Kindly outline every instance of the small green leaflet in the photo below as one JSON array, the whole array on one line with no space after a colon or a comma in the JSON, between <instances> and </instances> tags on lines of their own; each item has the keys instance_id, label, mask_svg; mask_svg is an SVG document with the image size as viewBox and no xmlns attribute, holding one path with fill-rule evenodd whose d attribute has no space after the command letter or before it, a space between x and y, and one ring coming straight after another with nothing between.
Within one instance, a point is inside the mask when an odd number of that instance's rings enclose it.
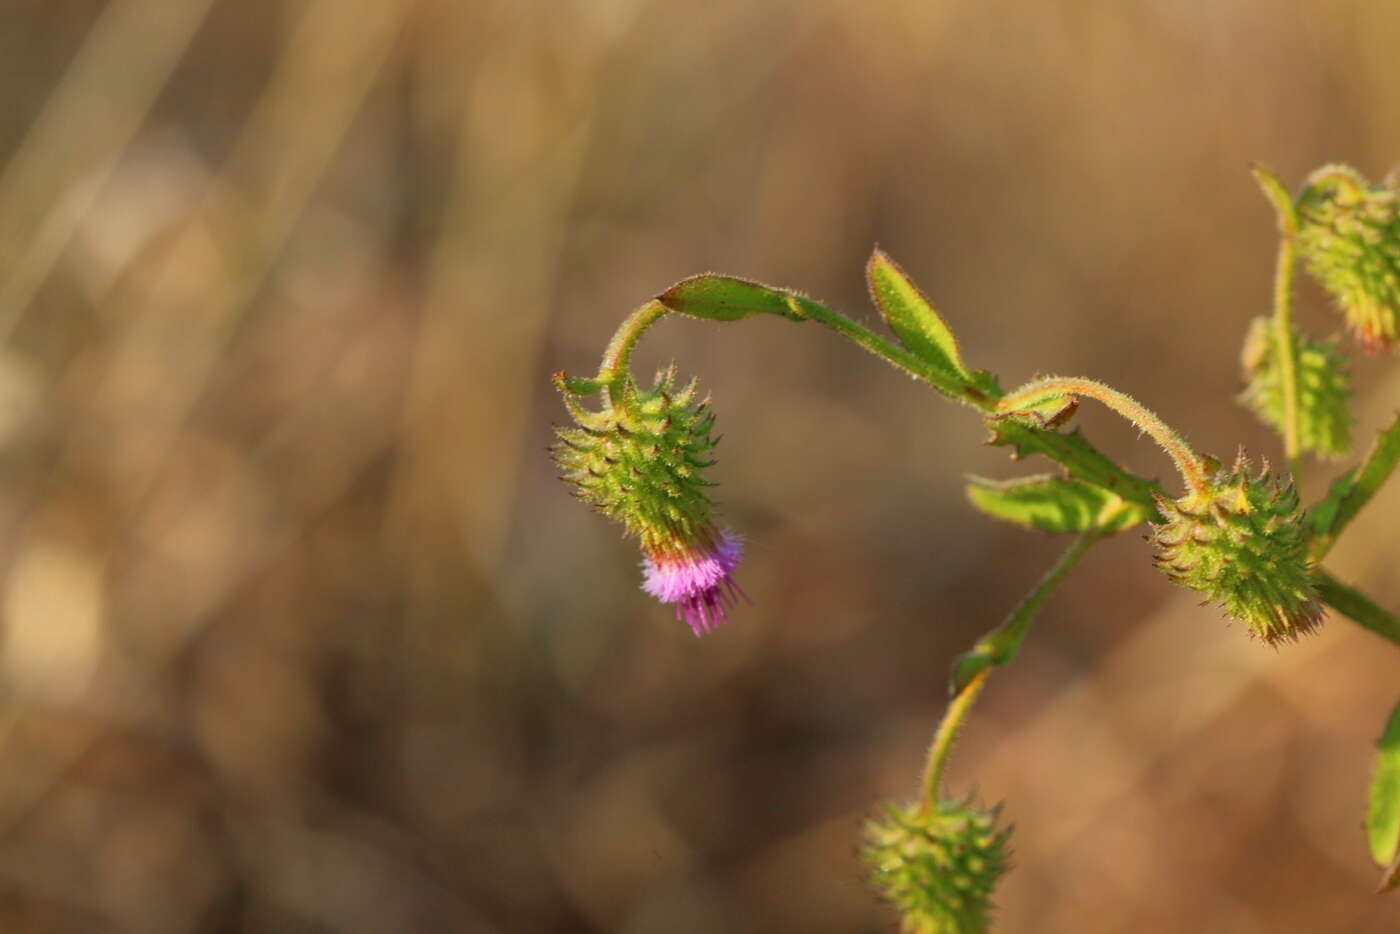
<instances>
[{"instance_id":1,"label":"small green leaflet","mask_svg":"<svg viewBox=\"0 0 1400 934\"><path fill-rule=\"evenodd\" d=\"M1400 704L1396 705L1390 715L1383 733L1379 740L1365 823L1372 858L1377 864L1388 869L1381 885L1381 891L1392 890L1400 881L1400 864L1397 860L1397 852L1400 848Z\"/></svg>"},{"instance_id":2,"label":"small green leaflet","mask_svg":"<svg viewBox=\"0 0 1400 934\"><path fill-rule=\"evenodd\" d=\"M1143 507L1129 503L1110 491L1078 480L1052 475L1039 475L1006 481L998 481L970 476L966 492L973 505L994 518L1052 533L1067 533L1097 530L1107 533L1119 531L1145 521L1150 513Z\"/></svg>"},{"instance_id":3,"label":"small green leaflet","mask_svg":"<svg viewBox=\"0 0 1400 934\"><path fill-rule=\"evenodd\" d=\"M803 320L804 316L800 309L806 300L791 291L774 288L740 278L710 274L703 274L681 280L662 293L657 300L671 311L712 320L731 321L762 313L776 314L794 320Z\"/></svg>"},{"instance_id":4,"label":"small green leaflet","mask_svg":"<svg viewBox=\"0 0 1400 934\"><path fill-rule=\"evenodd\" d=\"M974 375L964 366L956 338L929 301L896 263L882 251L876 248L867 264L867 280L872 300L892 330L907 350L968 385L975 385Z\"/></svg>"},{"instance_id":5,"label":"small green leaflet","mask_svg":"<svg viewBox=\"0 0 1400 934\"><path fill-rule=\"evenodd\" d=\"M1325 555L1339 534L1355 517L1386 481L1400 462L1400 414L1380 432L1360 467L1344 474L1335 481L1323 501L1311 510L1314 531L1313 558L1320 558Z\"/></svg>"}]
</instances>

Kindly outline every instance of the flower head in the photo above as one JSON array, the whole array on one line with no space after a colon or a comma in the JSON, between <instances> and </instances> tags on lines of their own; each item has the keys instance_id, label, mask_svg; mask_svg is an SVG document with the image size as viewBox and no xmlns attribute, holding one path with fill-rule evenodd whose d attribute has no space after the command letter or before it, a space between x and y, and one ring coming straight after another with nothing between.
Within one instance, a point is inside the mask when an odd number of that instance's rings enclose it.
<instances>
[{"instance_id":1,"label":"flower head","mask_svg":"<svg viewBox=\"0 0 1400 934\"><path fill-rule=\"evenodd\" d=\"M902 929L909 934L981 934L989 929L992 893L998 880L1010 868L1006 844L1011 830L996 828L998 811L985 812L968 801L943 800L935 808L902 807L886 803L882 818L869 820L865 827L866 845L861 853L873 871L873 883L902 914Z\"/></svg>"},{"instance_id":2,"label":"flower head","mask_svg":"<svg viewBox=\"0 0 1400 934\"><path fill-rule=\"evenodd\" d=\"M647 554L643 560L644 580L642 588L661 602L675 605L677 618L685 621L698 636L726 623L730 606L744 593L733 580L732 573L738 564L742 553L742 539L727 531L718 531L709 541L698 544L683 552Z\"/></svg>"},{"instance_id":3,"label":"flower head","mask_svg":"<svg viewBox=\"0 0 1400 934\"><path fill-rule=\"evenodd\" d=\"M1313 173L1298 200L1298 251L1309 272L1336 299L1352 332L1369 352L1390 349L1400 343L1400 206L1400 192L1390 186L1372 187L1352 168L1332 164Z\"/></svg>"},{"instance_id":4,"label":"flower head","mask_svg":"<svg viewBox=\"0 0 1400 934\"><path fill-rule=\"evenodd\" d=\"M1316 598L1297 491L1291 483L1280 489L1266 467L1258 477L1249 477L1250 464L1241 452L1233 467L1210 478L1205 491L1188 493L1179 499L1156 498L1165 522L1155 527L1151 537L1158 549L1156 562L1174 582L1197 591L1248 626L1252 634L1268 644L1294 640L1318 627L1324 614Z\"/></svg>"},{"instance_id":5,"label":"flower head","mask_svg":"<svg viewBox=\"0 0 1400 934\"><path fill-rule=\"evenodd\" d=\"M711 436L714 419L706 400L697 400L696 382L677 389L675 366L659 373L651 390L640 390L630 376L625 377L599 412L586 411L563 379L557 381L577 425L556 430L560 442L552 449L565 481L573 485L576 496L625 527L626 533L638 540L643 552L643 589L662 602L675 605L677 618L688 623L697 636L727 622L728 610L742 593L732 576L742 554L741 538L716 526L703 470L714 463L708 457L716 442Z\"/></svg>"}]
</instances>

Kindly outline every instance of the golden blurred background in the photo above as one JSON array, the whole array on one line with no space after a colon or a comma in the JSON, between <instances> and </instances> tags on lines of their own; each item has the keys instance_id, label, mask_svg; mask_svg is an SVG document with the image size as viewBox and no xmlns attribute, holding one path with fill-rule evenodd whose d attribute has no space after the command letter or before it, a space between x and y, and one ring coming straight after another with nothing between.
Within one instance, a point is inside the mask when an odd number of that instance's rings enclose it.
<instances>
[{"instance_id":1,"label":"golden blurred background","mask_svg":"<svg viewBox=\"0 0 1400 934\"><path fill-rule=\"evenodd\" d=\"M987 0L301 0L15 0L0 18L0 839L0 931L302 934L452 932L875 932L895 929L855 859L859 824L880 797L912 795L952 658L1004 615L1064 544L989 522L964 502L962 474L1010 476L1046 468L986 447L978 421L819 328L774 320L663 323L640 348L639 369L675 358L715 394L725 516L751 543L739 579L754 601L702 642L639 591L636 549L571 499L543 451L563 413L547 374L588 371L627 311L679 277L711 269L798 288L871 322L860 269L876 241L916 277L960 333L967 359L1014 385L1037 372L1092 375L1135 394L1208 452L1278 455L1278 443L1234 402L1244 328L1270 301L1274 224L1246 169L1259 159L1292 183L1329 160L1381 176L1400 154L1400 5L1374 0L1096 3ZM1014 667L995 676L952 762L952 784L1007 805L1017 863L998 896L1001 932L1379 932L1400 930L1400 903L1377 897L1360 824L1372 744L1400 684L1400 653L1347 621L1274 653L1157 575L1136 532L1099 547L1049 604ZM1393 486L1333 552L1335 573L1399 607ZM1400 401L1394 358L1358 361L1360 444ZM1168 476L1168 462L1110 415L1084 407L1089 435L1135 470ZM1316 334L1337 324L1320 293L1304 287L1300 316ZM1306 487L1316 497L1334 470L1313 470Z\"/></svg>"}]
</instances>

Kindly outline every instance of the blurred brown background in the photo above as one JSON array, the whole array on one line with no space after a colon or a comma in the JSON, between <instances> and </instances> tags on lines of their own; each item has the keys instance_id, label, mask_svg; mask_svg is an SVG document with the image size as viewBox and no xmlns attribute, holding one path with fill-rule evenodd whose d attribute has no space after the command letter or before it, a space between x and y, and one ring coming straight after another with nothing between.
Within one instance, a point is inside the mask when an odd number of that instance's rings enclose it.
<instances>
[{"instance_id":1,"label":"blurred brown background","mask_svg":"<svg viewBox=\"0 0 1400 934\"><path fill-rule=\"evenodd\" d=\"M1379 177L1400 154L1400 6L1384 2L1156 2L489 0L16 0L0 26L0 932L870 932L894 929L854 857L859 823L879 797L912 795L952 657L1003 616L1064 544L985 521L962 500L963 472L1007 476L1045 468L984 447L978 421L813 325L663 323L641 348L640 368L675 358L716 396L725 517L751 540L740 580L754 599L726 630L699 642L637 589L636 549L570 499L542 451L563 411L547 382L555 368L587 374L621 316L677 278L709 268L800 288L869 322L860 268L875 241L903 262L958 329L968 359L1013 385L1039 371L1091 375L1132 391L1208 451L1278 454L1277 442L1232 402L1246 321L1268 308L1273 222L1246 169L1260 159L1294 185L1313 166L1340 159ZM1377 898L1359 824L1372 742L1400 684L1400 653L1344 620L1297 647L1265 651L1154 572L1136 532L1099 547L1049 605L1014 668L995 677L953 761L953 784L1008 803L1018 865L1000 891L1000 931L1380 932L1400 929L1400 902ZM1393 487L1343 541L1330 566L1397 607ZM1361 443L1396 406L1400 379L1393 358L1359 362ZM1166 459L1101 410L1080 413L1089 434L1136 470L1166 475ZM1317 290L1302 289L1301 320L1319 334L1335 325Z\"/></svg>"}]
</instances>

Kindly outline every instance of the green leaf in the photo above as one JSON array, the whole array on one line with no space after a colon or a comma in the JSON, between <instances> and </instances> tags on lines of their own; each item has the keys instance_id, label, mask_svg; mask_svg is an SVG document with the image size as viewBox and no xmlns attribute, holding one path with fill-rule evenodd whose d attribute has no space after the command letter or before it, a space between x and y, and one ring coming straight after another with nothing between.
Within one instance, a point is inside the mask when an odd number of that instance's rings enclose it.
<instances>
[{"instance_id":1,"label":"green leaf","mask_svg":"<svg viewBox=\"0 0 1400 934\"><path fill-rule=\"evenodd\" d=\"M681 280L657 297L658 301L671 311L706 319L724 321L734 321L756 314L775 314L794 320L804 320L806 316L801 309L808 300L791 291L771 287L740 278L713 274L703 274Z\"/></svg>"},{"instance_id":2,"label":"green leaf","mask_svg":"<svg viewBox=\"0 0 1400 934\"><path fill-rule=\"evenodd\" d=\"M1115 532L1147 520L1149 514L1144 508L1129 503L1110 491L1076 480L1054 475L1040 475L1006 481L970 477L966 492L973 505L994 518L1052 533L1098 531Z\"/></svg>"},{"instance_id":3,"label":"green leaf","mask_svg":"<svg viewBox=\"0 0 1400 934\"><path fill-rule=\"evenodd\" d=\"M1365 824L1372 858L1379 866L1388 867L1395 861L1400 847L1400 703L1392 711L1379 741Z\"/></svg>"},{"instance_id":4,"label":"green leaf","mask_svg":"<svg viewBox=\"0 0 1400 934\"><path fill-rule=\"evenodd\" d=\"M1114 493L1135 504L1145 508L1149 517L1158 517L1153 497L1155 485L1128 472L1105 456L1086 440L1078 428L1068 433L1034 428L1015 419L987 420L992 433L989 445L1011 447L1014 458L1018 459L1039 453L1064 465L1073 477Z\"/></svg>"},{"instance_id":5,"label":"green leaf","mask_svg":"<svg viewBox=\"0 0 1400 934\"><path fill-rule=\"evenodd\" d=\"M1314 540L1311 551L1314 558L1322 558L1332 546L1339 535L1383 485L1400 461L1400 414L1390 425L1379 433L1365 459L1357 469L1345 473L1334 482L1325 498L1311 510L1314 532Z\"/></svg>"},{"instance_id":6,"label":"green leaf","mask_svg":"<svg viewBox=\"0 0 1400 934\"><path fill-rule=\"evenodd\" d=\"M974 380L973 374L964 366L956 338L929 301L892 258L877 248L866 265L867 281L872 299L889 326L907 349L922 359L971 384Z\"/></svg>"}]
</instances>

